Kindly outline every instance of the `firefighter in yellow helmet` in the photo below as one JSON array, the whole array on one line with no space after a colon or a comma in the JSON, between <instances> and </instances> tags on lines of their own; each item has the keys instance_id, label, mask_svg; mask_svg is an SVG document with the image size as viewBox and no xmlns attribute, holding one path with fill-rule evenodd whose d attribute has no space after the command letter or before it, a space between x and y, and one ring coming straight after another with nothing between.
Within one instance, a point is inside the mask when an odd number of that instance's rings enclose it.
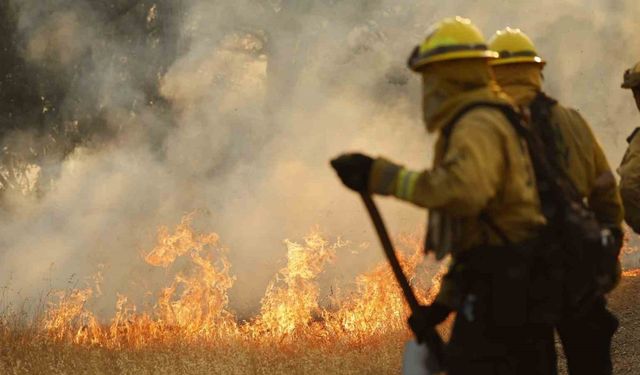
<instances>
[{"instance_id":1,"label":"firefighter in yellow helmet","mask_svg":"<svg viewBox=\"0 0 640 375\"><path fill-rule=\"evenodd\" d=\"M545 222L537 194L533 169L526 145L518 135L511 120L516 113L510 101L495 83L488 62L498 55L489 50L481 33L468 19L456 17L444 20L434 26L424 42L415 49L409 61L409 67L422 76L422 103L424 119L428 132L438 134L433 168L422 171L413 171L381 157L375 159L362 154L344 154L331 162L345 185L353 190L393 196L429 210L427 251L435 252L438 260L451 253L452 261L436 301L411 317L409 323L419 340L422 330L440 324L453 311L458 311L447 351L447 368L449 375L536 374L556 374L552 327L544 324L532 325L527 322L524 295L527 286L520 269L519 256L528 252Z\"/></svg>"},{"instance_id":2,"label":"firefighter in yellow helmet","mask_svg":"<svg viewBox=\"0 0 640 375\"><path fill-rule=\"evenodd\" d=\"M625 209L625 219L627 223L636 233L640 233L640 136L638 136L638 129L637 127L627 139L629 145L618 171L621 177L620 186L621 193ZM637 107L640 111L640 62L639 62L624 73L622 87L631 90Z\"/></svg>"},{"instance_id":3,"label":"firefighter in yellow helmet","mask_svg":"<svg viewBox=\"0 0 640 375\"><path fill-rule=\"evenodd\" d=\"M604 153L588 124L577 111L562 106L542 92L542 71L546 63L538 54L532 41L518 29L507 28L497 32L490 41L489 48L499 53L500 57L491 63L497 82L529 118L531 127L543 143L546 157L571 184L578 200L586 200L588 207L602 226L615 233L617 237L613 243L614 252L620 241L623 210L615 179ZM570 375L597 375L612 374L610 354L611 339L617 327L617 320L606 308L606 302L603 293L612 290L619 278L619 265L615 256L604 283L596 294L595 301L580 304L579 311L568 311L569 306L565 306L564 315L556 326L563 344ZM577 267L576 259L567 259L572 266ZM567 271L564 277L569 280L574 271ZM566 293L572 293L571 287L566 287Z\"/></svg>"}]
</instances>

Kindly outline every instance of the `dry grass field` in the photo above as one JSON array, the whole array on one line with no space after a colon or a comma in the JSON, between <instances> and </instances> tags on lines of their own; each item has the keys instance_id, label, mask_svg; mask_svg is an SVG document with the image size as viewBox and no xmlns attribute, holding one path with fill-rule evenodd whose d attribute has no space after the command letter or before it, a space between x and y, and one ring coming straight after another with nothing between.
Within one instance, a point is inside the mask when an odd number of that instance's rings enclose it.
<instances>
[{"instance_id":1,"label":"dry grass field","mask_svg":"<svg viewBox=\"0 0 640 375\"><path fill-rule=\"evenodd\" d=\"M0 356L0 373L5 374L263 374L363 374L398 373L400 367L402 338L390 336L385 338L385 342L374 343L357 348L340 346L316 348L303 344L286 352L266 347L254 350L240 345L224 349L190 345L180 346L167 346L137 350L113 350L79 347L74 345L52 344L6 335L2 337L3 347Z\"/></svg>"},{"instance_id":2,"label":"dry grass field","mask_svg":"<svg viewBox=\"0 0 640 375\"><path fill-rule=\"evenodd\" d=\"M159 230L158 245L146 254L145 261L153 266L166 267L179 258L187 258L192 264L191 272L178 274L170 285L155 292L157 300L151 312L138 311L123 294L117 302L115 315L108 321L100 320L90 309L90 301L99 289L89 287L52 293L56 298L46 302L34 317L7 309L0 311L0 374L340 374L400 374L403 345L410 336L405 323L407 308L387 264L382 264L357 277L355 290L340 297L336 296L327 307L320 303L317 276L344 243L330 243L317 233L309 235L300 243L287 242L288 262L267 289L258 314L248 321L240 321L228 307L227 291L233 282L223 250L217 247L217 235L193 232L188 215L172 234L168 229ZM640 310L640 271L628 273L611 297L611 307L620 318L621 326L614 343L615 374L640 375ZM422 249L416 237L409 236L398 240L404 268L411 277L420 300L426 304L438 289L443 269L435 268L419 275L416 270L422 258Z\"/></svg>"},{"instance_id":3,"label":"dry grass field","mask_svg":"<svg viewBox=\"0 0 640 375\"><path fill-rule=\"evenodd\" d=\"M147 347L142 349L109 349L51 342L35 337L34 332L24 331L18 333L3 326L0 353L0 374L7 374L395 374L399 373L403 343L406 338L406 332L390 333L354 346L352 342L334 342L330 344L322 341L312 340L285 343L271 346L256 346L249 342L239 342L235 344L216 345L211 343L170 344ZM620 318L621 326L615 338L614 347L615 374L624 375L640 374L640 308L640 276L624 278L620 286L611 297L611 307Z\"/></svg>"},{"instance_id":4,"label":"dry grass field","mask_svg":"<svg viewBox=\"0 0 640 375\"><path fill-rule=\"evenodd\" d=\"M26 318L27 314L0 312L0 374L330 374L365 374L398 373L401 365L402 348L409 335L404 322L407 308L386 263L358 276L355 289L341 298L335 297L329 307L321 306L316 277L342 244L328 242L317 234L311 234L301 243L288 242L287 266L281 270L267 289L258 314L249 321L240 321L228 307L227 291L233 282L223 250L217 247L217 235L193 232L188 215L174 232L160 230L157 247L146 254L145 261L153 266L167 267L178 258L185 258L191 265L189 272L177 274L174 282L154 293L158 298L151 312L139 312L123 295L117 302L115 315L108 321L101 320L90 310L89 303L99 290L92 287L56 292L36 317ZM413 276L423 253L420 247L409 241L410 255L401 259L406 270ZM424 302L428 301L430 289L424 284L416 284L416 289L428 292L417 296Z\"/></svg>"}]
</instances>

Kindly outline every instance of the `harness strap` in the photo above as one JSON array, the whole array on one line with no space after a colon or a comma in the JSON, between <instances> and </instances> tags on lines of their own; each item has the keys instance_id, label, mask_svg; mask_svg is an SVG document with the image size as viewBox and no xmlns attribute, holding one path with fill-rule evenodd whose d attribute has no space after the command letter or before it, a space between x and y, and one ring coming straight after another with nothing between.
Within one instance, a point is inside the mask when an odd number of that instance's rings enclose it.
<instances>
[{"instance_id":1,"label":"harness strap","mask_svg":"<svg viewBox=\"0 0 640 375\"><path fill-rule=\"evenodd\" d=\"M474 109L481 107L487 107L497 109L501 111L520 135L522 131L526 132L526 128L522 125L520 116L510 105L486 101L477 101L469 104L459 111L442 130L442 133L444 137L444 144L443 148L444 152L448 149L451 135L455 127L455 126L462 117ZM510 245L513 243L506 234L486 211L482 211L479 216L480 220L487 225L488 228L496 234L505 245Z\"/></svg>"}]
</instances>

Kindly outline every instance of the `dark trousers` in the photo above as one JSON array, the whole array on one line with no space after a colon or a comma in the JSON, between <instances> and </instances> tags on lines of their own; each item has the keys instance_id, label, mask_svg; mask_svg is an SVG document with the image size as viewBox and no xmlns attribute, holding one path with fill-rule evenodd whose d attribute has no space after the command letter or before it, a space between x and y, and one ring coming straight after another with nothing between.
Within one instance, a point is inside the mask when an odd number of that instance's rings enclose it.
<instances>
[{"instance_id":1,"label":"dark trousers","mask_svg":"<svg viewBox=\"0 0 640 375\"><path fill-rule=\"evenodd\" d=\"M614 315L606 309L606 298L601 298L588 309L575 316L568 317L559 323L557 328L564 350L570 375L612 375L611 351L611 343L613 335L618 327L618 321Z\"/></svg>"},{"instance_id":2,"label":"dark trousers","mask_svg":"<svg viewBox=\"0 0 640 375\"><path fill-rule=\"evenodd\" d=\"M459 313L455 320L451 338L447 350L448 375L557 375L557 366L553 332L553 326L532 326L496 329L480 321L468 321L463 314Z\"/></svg>"}]
</instances>

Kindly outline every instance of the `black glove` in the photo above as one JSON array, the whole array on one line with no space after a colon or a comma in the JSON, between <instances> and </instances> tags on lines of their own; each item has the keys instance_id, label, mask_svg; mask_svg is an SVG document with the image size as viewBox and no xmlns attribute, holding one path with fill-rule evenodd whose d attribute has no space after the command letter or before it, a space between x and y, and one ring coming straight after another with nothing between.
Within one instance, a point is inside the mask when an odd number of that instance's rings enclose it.
<instances>
[{"instance_id":1,"label":"black glove","mask_svg":"<svg viewBox=\"0 0 640 375\"><path fill-rule=\"evenodd\" d=\"M343 184L354 191L363 192L367 191L370 172L374 161L371 157L357 153L353 153L351 154L344 154L331 161L331 165L335 169Z\"/></svg>"},{"instance_id":2,"label":"black glove","mask_svg":"<svg viewBox=\"0 0 640 375\"><path fill-rule=\"evenodd\" d=\"M425 342L430 331L434 329L434 327L444 321L453 310L446 305L435 302L433 304L426 306L420 306L419 310L411 315L408 320L408 323L416 338L419 343Z\"/></svg>"}]
</instances>

